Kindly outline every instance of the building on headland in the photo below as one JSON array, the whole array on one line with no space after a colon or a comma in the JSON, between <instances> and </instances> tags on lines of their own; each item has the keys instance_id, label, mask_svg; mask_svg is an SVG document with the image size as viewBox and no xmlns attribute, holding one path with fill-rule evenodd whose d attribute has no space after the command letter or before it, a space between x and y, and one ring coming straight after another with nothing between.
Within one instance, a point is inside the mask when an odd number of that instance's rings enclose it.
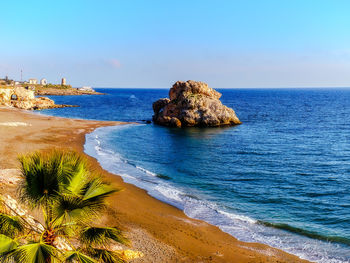
<instances>
[{"instance_id":1,"label":"building on headland","mask_svg":"<svg viewBox=\"0 0 350 263\"><path fill-rule=\"evenodd\" d=\"M64 85L66 85L66 79L64 78L62 78L61 83L62 87Z\"/></svg>"},{"instance_id":2,"label":"building on headland","mask_svg":"<svg viewBox=\"0 0 350 263\"><path fill-rule=\"evenodd\" d=\"M43 85L47 85L47 80L44 78L43 77L40 81L40 84Z\"/></svg>"},{"instance_id":3,"label":"building on headland","mask_svg":"<svg viewBox=\"0 0 350 263\"><path fill-rule=\"evenodd\" d=\"M88 86L84 86L80 88L78 88L79 91L94 92L96 91L91 88L93 87Z\"/></svg>"},{"instance_id":4,"label":"building on headland","mask_svg":"<svg viewBox=\"0 0 350 263\"><path fill-rule=\"evenodd\" d=\"M38 84L38 83L37 79L32 78L30 79L29 80L29 84Z\"/></svg>"}]
</instances>

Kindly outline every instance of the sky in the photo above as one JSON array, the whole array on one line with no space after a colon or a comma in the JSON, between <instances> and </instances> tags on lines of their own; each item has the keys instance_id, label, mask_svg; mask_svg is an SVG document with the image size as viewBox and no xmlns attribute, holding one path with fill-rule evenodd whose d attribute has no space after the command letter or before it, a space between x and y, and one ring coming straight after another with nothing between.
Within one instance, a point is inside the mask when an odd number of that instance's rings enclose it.
<instances>
[{"instance_id":1,"label":"sky","mask_svg":"<svg viewBox=\"0 0 350 263\"><path fill-rule=\"evenodd\" d=\"M49 82L58 83L63 76L74 86L145 88L169 88L177 80L194 80L207 82L213 88L325 87L350 87L350 1L346 0L182 0L171 1L163 0L62 0L58 1L36 0L12 0L1 2L0 17L0 78L6 75L19 81L23 70L23 80L31 78L46 78Z\"/></svg>"}]
</instances>

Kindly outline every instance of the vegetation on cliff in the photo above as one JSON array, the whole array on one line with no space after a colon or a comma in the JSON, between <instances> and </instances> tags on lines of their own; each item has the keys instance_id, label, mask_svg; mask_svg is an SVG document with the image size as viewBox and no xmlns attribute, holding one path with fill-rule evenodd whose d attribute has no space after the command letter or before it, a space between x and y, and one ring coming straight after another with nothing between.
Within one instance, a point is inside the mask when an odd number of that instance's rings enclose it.
<instances>
[{"instance_id":1,"label":"vegetation on cliff","mask_svg":"<svg viewBox=\"0 0 350 263\"><path fill-rule=\"evenodd\" d=\"M47 88L51 88L64 89L68 89L73 87L70 85L53 84L52 84L50 83L45 85L41 85L38 87Z\"/></svg>"},{"instance_id":2,"label":"vegetation on cliff","mask_svg":"<svg viewBox=\"0 0 350 263\"><path fill-rule=\"evenodd\" d=\"M80 90L76 88L73 88L69 85L59 85L49 84L44 86L40 85L36 86L35 89L35 94L38 95L101 95L104 93L100 93L93 90Z\"/></svg>"}]
</instances>

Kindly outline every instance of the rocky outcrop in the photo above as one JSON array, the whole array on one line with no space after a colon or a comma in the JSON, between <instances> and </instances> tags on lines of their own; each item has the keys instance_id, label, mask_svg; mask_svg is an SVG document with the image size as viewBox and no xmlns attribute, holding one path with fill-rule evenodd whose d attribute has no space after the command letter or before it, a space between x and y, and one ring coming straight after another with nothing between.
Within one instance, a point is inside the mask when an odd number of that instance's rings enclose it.
<instances>
[{"instance_id":1,"label":"rocky outcrop","mask_svg":"<svg viewBox=\"0 0 350 263\"><path fill-rule=\"evenodd\" d=\"M10 106L22 109L31 110L36 110L53 108L72 107L71 105L56 105L53 100L46 97L35 97L34 91L21 87L14 88L0 88L0 105Z\"/></svg>"},{"instance_id":2,"label":"rocky outcrop","mask_svg":"<svg viewBox=\"0 0 350 263\"><path fill-rule=\"evenodd\" d=\"M215 90L209 87L206 83L189 80L185 82L181 81L176 82L170 90L169 95L170 99L166 98L160 99L153 103L153 108L154 112L153 121L158 124L166 126L178 127L195 126L210 127L241 124L233 109L227 107L222 104L220 100L221 94Z\"/></svg>"}]
</instances>

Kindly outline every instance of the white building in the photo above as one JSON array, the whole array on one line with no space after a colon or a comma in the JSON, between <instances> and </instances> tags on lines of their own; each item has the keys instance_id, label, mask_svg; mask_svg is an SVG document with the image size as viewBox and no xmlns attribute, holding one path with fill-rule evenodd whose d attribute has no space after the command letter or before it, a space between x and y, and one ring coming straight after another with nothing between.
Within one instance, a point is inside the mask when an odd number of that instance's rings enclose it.
<instances>
[{"instance_id":1,"label":"white building","mask_svg":"<svg viewBox=\"0 0 350 263\"><path fill-rule=\"evenodd\" d=\"M89 86L84 86L80 88L77 89L81 91L94 92L94 90Z\"/></svg>"},{"instance_id":2,"label":"white building","mask_svg":"<svg viewBox=\"0 0 350 263\"><path fill-rule=\"evenodd\" d=\"M62 78L61 83L61 85L66 85L66 79L64 78Z\"/></svg>"},{"instance_id":3,"label":"white building","mask_svg":"<svg viewBox=\"0 0 350 263\"><path fill-rule=\"evenodd\" d=\"M47 80L44 78L40 80L40 84L43 85L47 85Z\"/></svg>"},{"instance_id":4,"label":"white building","mask_svg":"<svg viewBox=\"0 0 350 263\"><path fill-rule=\"evenodd\" d=\"M30 79L29 80L29 84L37 84L38 83L37 79L32 78Z\"/></svg>"}]
</instances>

